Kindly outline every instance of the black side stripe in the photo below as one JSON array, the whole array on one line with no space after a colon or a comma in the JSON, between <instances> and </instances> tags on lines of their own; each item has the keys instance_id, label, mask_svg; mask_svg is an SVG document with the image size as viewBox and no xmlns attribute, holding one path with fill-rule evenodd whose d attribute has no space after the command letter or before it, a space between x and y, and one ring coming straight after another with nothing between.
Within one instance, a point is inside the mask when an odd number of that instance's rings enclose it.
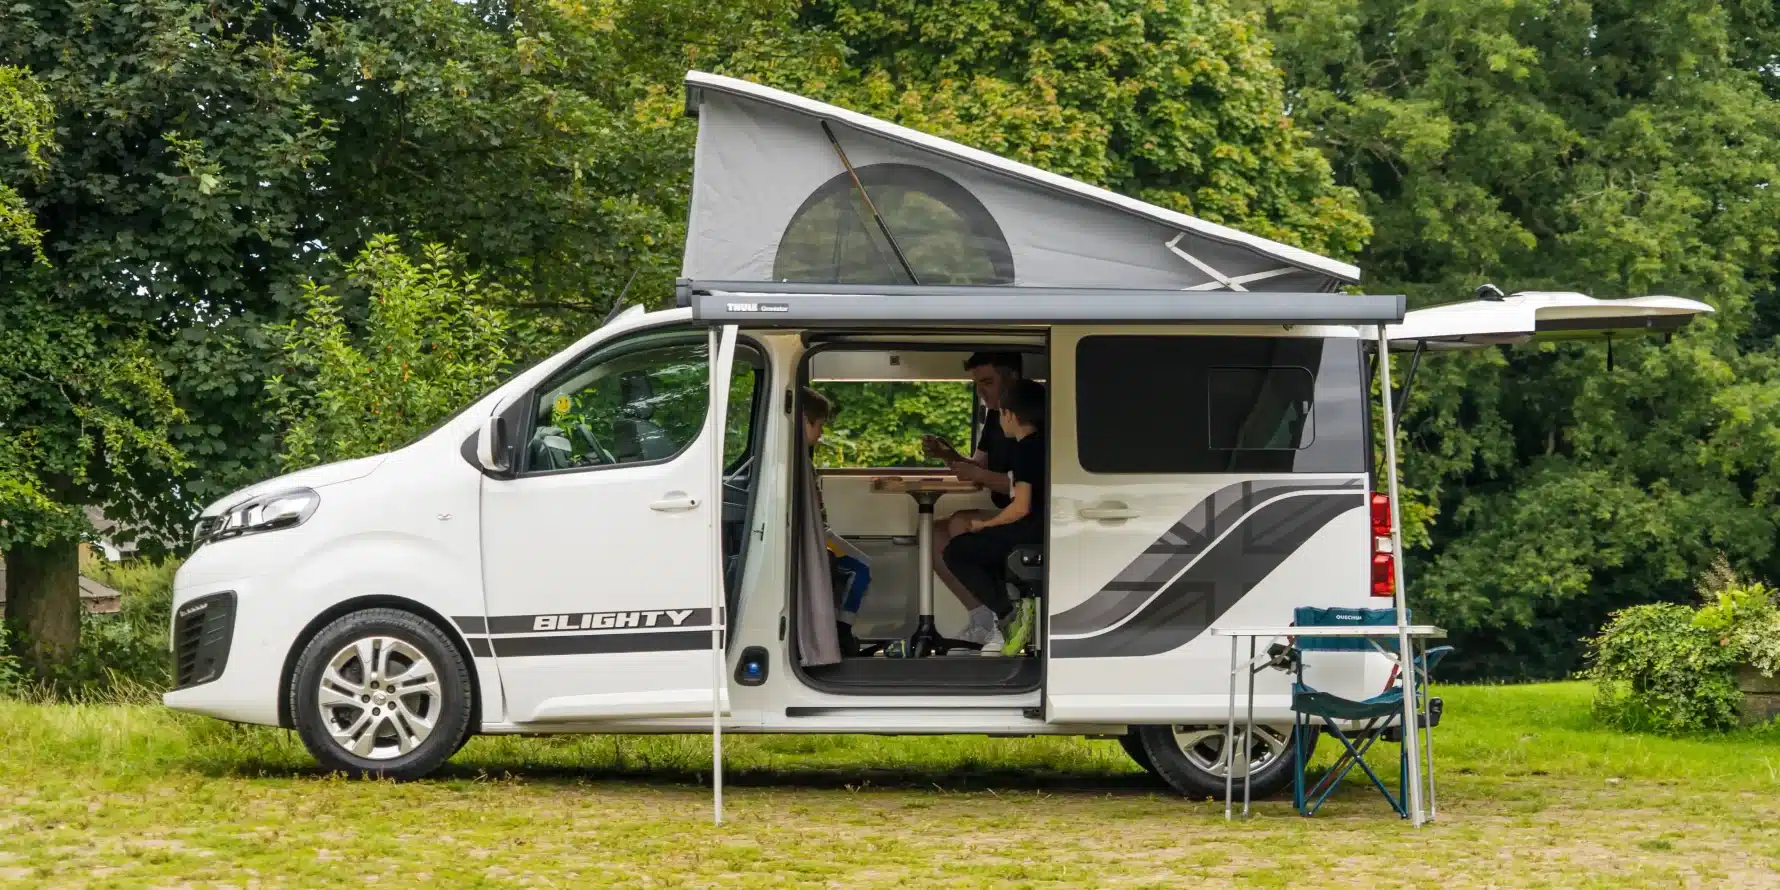
<instances>
[{"instance_id":1,"label":"black side stripe","mask_svg":"<svg viewBox=\"0 0 1780 890\"><path fill-rule=\"evenodd\" d=\"M476 658L484 658L491 657L492 653L489 642L486 638L480 637L468 637L467 642L472 656Z\"/></svg>"},{"instance_id":2,"label":"black side stripe","mask_svg":"<svg viewBox=\"0 0 1780 890\"><path fill-rule=\"evenodd\" d=\"M668 610L625 610L598 612L568 612L531 615L463 616L452 618L463 633L494 636L547 633L551 634L676 629L690 629L712 625L712 610L708 608L681 608Z\"/></svg>"},{"instance_id":3,"label":"black side stripe","mask_svg":"<svg viewBox=\"0 0 1780 890\"><path fill-rule=\"evenodd\" d=\"M698 630L646 633L600 634L521 637L496 637L490 640L495 655L502 657L546 656L708 650L713 646L711 629L706 628Z\"/></svg>"}]
</instances>

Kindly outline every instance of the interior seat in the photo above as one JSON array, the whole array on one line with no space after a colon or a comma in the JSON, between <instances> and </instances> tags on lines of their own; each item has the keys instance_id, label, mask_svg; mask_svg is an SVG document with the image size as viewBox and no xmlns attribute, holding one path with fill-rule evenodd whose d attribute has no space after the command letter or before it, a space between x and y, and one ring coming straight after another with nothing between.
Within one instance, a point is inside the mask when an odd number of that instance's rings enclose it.
<instances>
[{"instance_id":1,"label":"interior seat","mask_svg":"<svg viewBox=\"0 0 1780 890\"><path fill-rule=\"evenodd\" d=\"M652 384L644 371L628 371L619 376L621 406L619 416L613 420L613 453L618 462L630 462L660 460L673 457L678 451L677 445L660 426L651 421L653 392Z\"/></svg>"}]
</instances>

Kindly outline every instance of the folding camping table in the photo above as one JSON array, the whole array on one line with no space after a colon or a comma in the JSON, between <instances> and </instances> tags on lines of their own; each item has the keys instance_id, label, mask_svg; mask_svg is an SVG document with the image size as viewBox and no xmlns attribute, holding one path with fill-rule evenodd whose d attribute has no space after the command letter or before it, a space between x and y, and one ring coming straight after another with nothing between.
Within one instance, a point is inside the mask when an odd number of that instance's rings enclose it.
<instances>
[{"instance_id":1,"label":"folding camping table","mask_svg":"<svg viewBox=\"0 0 1780 890\"><path fill-rule=\"evenodd\" d=\"M947 476L884 476L872 478L871 490L880 493L902 493L910 495L916 501L918 513L918 575L919 609L917 629L909 641L910 654L921 658L942 639L936 628L933 579L932 548L935 507L940 497L948 493L968 493L980 490L981 485Z\"/></svg>"},{"instance_id":2,"label":"folding camping table","mask_svg":"<svg viewBox=\"0 0 1780 890\"><path fill-rule=\"evenodd\" d=\"M1378 625L1342 627L1265 626L1210 628L1210 635L1231 638L1231 657L1228 718L1225 741L1226 795L1226 820L1233 818L1233 790L1236 760L1238 673L1247 672L1248 720L1243 729L1244 815L1250 812L1249 762L1247 754L1252 743L1255 674L1267 667L1271 657L1257 658L1256 651L1259 638L1312 637L1364 638L1378 651L1402 665L1402 648L1394 652L1378 644L1381 639L1409 640L1410 669L1400 671L1404 684L1405 702L1412 706L1415 701L1415 641L1445 638L1445 629L1430 625ZM1433 760L1431 734L1418 733L1420 716L1418 712L1415 718L1402 728L1404 744L1417 749L1411 762L1419 762L1422 752L1418 737L1426 738L1428 818L1433 816ZM1412 810L1412 822L1418 826L1425 820L1420 805L1420 777L1412 774L1411 781L1417 783ZM1239 644L1245 637L1249 642L1249 658L1245 665L1240 659Z\"/></svg>"}]
</instances>

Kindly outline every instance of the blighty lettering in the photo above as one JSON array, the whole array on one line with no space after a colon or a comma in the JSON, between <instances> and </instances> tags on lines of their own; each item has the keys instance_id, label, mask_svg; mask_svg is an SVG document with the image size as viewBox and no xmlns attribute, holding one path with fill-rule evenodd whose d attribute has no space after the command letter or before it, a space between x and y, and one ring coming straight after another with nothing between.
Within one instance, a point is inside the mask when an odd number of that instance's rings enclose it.
<instances>
[{"instance_id":1,"label":"blighty lettering","mask_svg":"<svg viewBox=\"0 0 1780 890\"><path fill-rule=\"evenodd\" d=\"M638 628L683 627L697 609L679 609L675 610L644 610L609 612L540 615L532 617L530 632L565 632Z\"/></svg>"}]
</instances>

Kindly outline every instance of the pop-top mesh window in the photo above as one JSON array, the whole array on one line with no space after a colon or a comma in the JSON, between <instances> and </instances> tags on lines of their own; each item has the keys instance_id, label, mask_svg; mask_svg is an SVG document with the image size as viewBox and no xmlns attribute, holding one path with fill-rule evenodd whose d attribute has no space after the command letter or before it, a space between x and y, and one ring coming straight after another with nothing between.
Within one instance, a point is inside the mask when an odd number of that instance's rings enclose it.
<instances>
[{"instance_id":1,"label":"pop-top mesh window","mask_svg":"<svg viewBox=\"0 0 1780 890\"><path fill-rule=\"evenodd\" d=\"M922 285L947 284L978 285L1014 283L1012 253L1000 228L982 203L956 182L931 170L905 164L874 164L855 170L875 207ZM772 276L780 281L855 284L913 284L850 175L842 172L812 193L793 217L781 239Z\"/></svg>"}]
</instances>

